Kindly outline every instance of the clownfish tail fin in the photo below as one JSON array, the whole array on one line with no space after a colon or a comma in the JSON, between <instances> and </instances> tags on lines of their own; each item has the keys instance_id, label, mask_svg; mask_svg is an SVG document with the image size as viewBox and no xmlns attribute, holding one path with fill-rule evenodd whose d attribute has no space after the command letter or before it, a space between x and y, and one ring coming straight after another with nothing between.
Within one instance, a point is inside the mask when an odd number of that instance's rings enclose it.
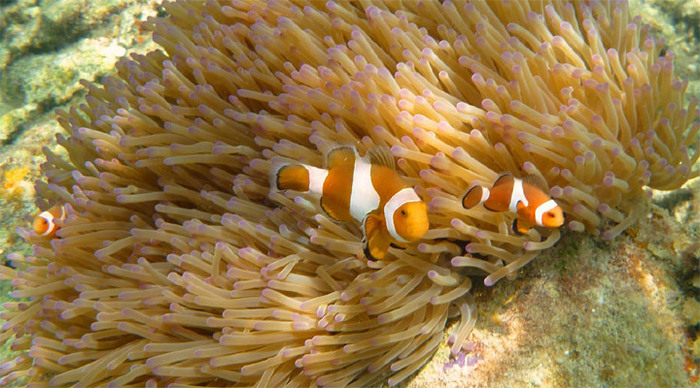
<instances>
[{"instance_id":1,"label":"clownfish tail fin","mask_svg":"<svg viewBox=\"0 0 700 388\"><path fill-rule=\"evenodd\" d=\"M309 191L309 171L303 164L281 164L274 167L271 176L271 187L276 190L292 190L304 192Z\"/></svg>"},{"instance_id":2,"label":"clownfish tail fin","mask_svg":"<svg viewBox=\"0 0 700 388\"><path fill-rule=\"evenodd\" d=\"M474 185L469 188L465 194L462 199L462 206L466 209L470 209L486 201L489 197L490 192L489 189L479 185Z\"/></svg>"}]
</instances>

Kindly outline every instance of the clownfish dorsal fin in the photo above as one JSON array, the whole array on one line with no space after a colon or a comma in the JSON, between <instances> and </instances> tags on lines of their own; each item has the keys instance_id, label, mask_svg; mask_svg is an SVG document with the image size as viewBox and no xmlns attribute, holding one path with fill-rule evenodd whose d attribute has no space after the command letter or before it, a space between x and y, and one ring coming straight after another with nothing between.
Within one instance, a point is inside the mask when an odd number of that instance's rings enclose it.
<instances>
[{"instance_id":1,"label":"clownfish dorsal fin","mask_svg":"<svg viewBox=\"0 0 700 388\"><path fill-rule=\"evenodd\" d=\"M387 167L395 171L395 160L393 155L388 147L381 145L368 149L366 156L369 160L371 164L379 165Z\"/></svg>"},{"instance_id":2,"label":"clownfish dorsal fin","mask_svg":"<svg viewBox=\"0 0 700 388\"><path fill-rule=\"evenodd\" d=\"M326 168L331 169L340 165L349 163L353 163L358 156L355 148L349 145L340 145L330 150L326 156Z\"/></svg>"},{"instance_id":3,"label":"clownfish dorsal fin","mask_svg":"<svg viewBox=\"0 0 700 388\"><path fill-rule=\"evenodd\" d=\"M382 216L374 214L369 214L364 219L363 224L365 236L363 250L369 260L378 260L383 258L390 247L391 241L387 236L385 222Z\"/></svg>"},{"instance_id":4,"label":"clownfish dorsal fin","mask_svg":"<svg viewBox=\"0 0 700 388\"><path fill-rule=\"evenodd\" d=\"M500 184L502 184L511 179L515 179L515 177L509 172L505 172L498 176L498 177L494 182L492 186L492 188L496 187Z\"/></svg>"},{"instance_id":5,"label":"clownfish dorsal fin","mask_svg":"<svg viewBox=\"0 0 700 388\"><path fill-rule=\"evenodd\" d=\"M538 175L531 174L522 178L523 183L531 185L540 189L545 194L549 195L549 190L548 185L544 178Z\"/></svg>"}]
</instances>

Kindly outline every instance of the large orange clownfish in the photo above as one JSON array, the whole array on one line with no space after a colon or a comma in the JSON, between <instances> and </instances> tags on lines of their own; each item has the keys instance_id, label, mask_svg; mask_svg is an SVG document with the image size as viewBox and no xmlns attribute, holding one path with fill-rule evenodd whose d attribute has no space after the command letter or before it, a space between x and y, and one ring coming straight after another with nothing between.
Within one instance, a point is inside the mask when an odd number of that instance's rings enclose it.
<instances>
[{"instance_id":1,"label":"large orange clownfish","mask_svg":"<svg viewBox=\"0 0 700 388\"><path fill-rule=\"evenodd\" d=\"M276 167L272 175L274 187L279 190L293 190L303 192L311 192L321 196L321 208L332 218L338 221L347 222L353 219L362 222L364 234L363 250L367 258L371 260L382 259L391 245L402 247L423 237L429 228L426 203L406 184L393 167L393 156L384 148L379 148L361 158L353 146L340 146L331 150L326 156L326 169L303 164L284 164ZM387 151L384 155L379 154L383 150Z\"/></svg>"},{"instance_id":2,"label":"large orange clownfish","mask_svg":"<svg viewBox=\"0 0 700 388\"><path fill-rule=\"evenodd\" d=\"M55 221L58 220L64 220L66 216L66 212L64 206L59 204L56 204L51 208L36 215L32 224L32 229L37 236L50 238L54 237L55 233L59 228Z\"/></svg>"},{"instance_id":3,"label":"large orange clownfish","mask_svg":"<svg viewBox=\"0 0 700 388\"><path fill-rule=\"evenodd\" d=\"M498 177L490 190L480 185L474 185L469 188L462 200L463 207L469 209L482 203L487 210L498 212L509 212L518 215L513 224L513 230L517 233L522 234L526 233L535 225L552 228L556 228L562 225L564 221L563 212L560 206L546 193L542 183L534 176L528 176L522 179L517 178L506 172Z\"/></svg>"}]
</instances>

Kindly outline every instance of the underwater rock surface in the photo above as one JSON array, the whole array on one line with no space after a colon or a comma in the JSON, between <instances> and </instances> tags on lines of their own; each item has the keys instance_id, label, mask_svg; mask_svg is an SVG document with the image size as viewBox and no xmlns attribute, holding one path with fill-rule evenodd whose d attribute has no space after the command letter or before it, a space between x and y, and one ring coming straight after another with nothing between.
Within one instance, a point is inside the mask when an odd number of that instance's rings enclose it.
<instances>
[{"instance_id":1,"label":"underwater rock surface","mask_svg":"<svg viewBox=\"0 0 700 388\"><path fill-rule=\"evenodd\" d=\"M149 35L140 26L147 17L156 15L160 1L152 0L145 1L111 0L88 1L82 0L17 0L0 4L0 144L11 142L30 126L29 122L37 120L40 115L65 104L84 89L78 81L82 79L97 80L113 71L115 60L132 50L141 51L154 48Z\"/></svg>"}]
</instances>

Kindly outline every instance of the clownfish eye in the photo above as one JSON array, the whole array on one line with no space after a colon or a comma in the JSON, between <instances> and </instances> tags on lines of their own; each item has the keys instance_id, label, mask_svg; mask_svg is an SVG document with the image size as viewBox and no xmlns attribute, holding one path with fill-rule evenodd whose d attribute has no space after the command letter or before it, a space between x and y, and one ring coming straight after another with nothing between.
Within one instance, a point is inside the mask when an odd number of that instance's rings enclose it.
<instances>
[{"instance_id":1,"label":"clownfish eye","mask_svg":"<svg viewBox=\"0 0 700 388\"><path fill-rule=\"evenodd\" d=\"M547 212L545 215L547 216L545 217L552 218L554 217L554 214L550 212Z\"/></svg>"},{"instance_id":2,"label":"clownfish eye","mask_svg":"<svg viewBox=\"0 0 700 388\"><path fill-rule=\"evenodd\" d=\"M400 216L404 216L404 218L407 214L407 213L403 208L400 213L402 215Z\"/></svg>"}]
</instances>

